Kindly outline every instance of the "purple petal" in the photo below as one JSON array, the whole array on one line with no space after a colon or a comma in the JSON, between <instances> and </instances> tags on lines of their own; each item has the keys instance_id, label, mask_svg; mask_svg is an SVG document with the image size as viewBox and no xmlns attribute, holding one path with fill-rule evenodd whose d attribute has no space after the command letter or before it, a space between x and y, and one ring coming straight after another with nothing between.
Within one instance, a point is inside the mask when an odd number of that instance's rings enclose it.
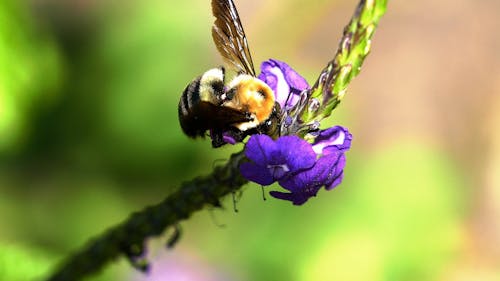
<instances>
[{"instance_id":1,"label":"purple petal","mask_svg":"<svg viewBox=\"0 0 500 281\"><path fill-rule=\"evenodd\" d=\"M291 176L279 181L280 185L286 189L295 192L300 192L307 189L312 188L320 187L324 185L327 181L333 169L335 169L336 165L338 162L338 157L330 156L324 156L319 158L313 167L307 170L300 171Z\"/></svg>"},{"instance_id":2,"label":"purple petal","mask_svg":"<svg viewBox=\"0 0 500 281\"><path fill-rule=\"evenodd\" d=\"M329 184L325 186L326 191L327 190L330 190L334 188L340 184L342 182L344 173L343 174L343 170L337 177L335 177L333 181Z\"/></svg>"},{"instance_id":3,"label":"purple petal","mask_svg":"<svg viewBox=\"0 0 500 281\"><path fill-rule=\"evenodd\" d=\"M240 166L240 172L242 176L249 180L257 183L264 186L272 184L274 180L273 176L269 173L269 170L265 167L260 166L253 163L245 162L247 163L242 163Z\"/></svg>"},{"instance_id":4,"label":"purple petal","mask_svg":"<svg viewBox=\"0 0 500 281\"><path fill-rule=\"evenodd\" d=\"M345 157L343 153L339 153L320 157L316 163L312 168L298 172L288 177L279 180L279 184L284 188L294 193L304 193L316 195L316 192L323 186L329 187L333 185L343 170L345 165Z\"/></svg>"},{"instance_id":5,"label":"purple petal","mask_svg":"<svg viewBox=\"0 0 500 281\"><path fill-rule=\"evenodd\" d=\"M263 62L261 66L262 71L258 78L268 84L273 91L275 95L276 100L280 105L283 109L290 93L290 87L287 82L283 72L271 61L269 62Z\"/></svg>"},{"instance_id":6,"label":"purple petal","mask_svg":"<svg viewBox=\"0 0 500 281\"><path fill-rule=\"evenodd\" d=\"M347 129L341 126L336 126L320 131L313 144L313 148L317 155L323 154L326 155L337 151L344 152L350 149L352 140L352 136Z\"/></svg>"},{"instance_id":7,"label":"purple petal","mask_svg":"<svg viewBox=\"0 0 500 281\"><path fill-rule=\"evenodd\" d=\"M331 165L328 170L325 180L325 189L330 190L340 184L343 178L343 171L346 161L345 154L341 153L336 155L332 154L325 156L321 157L320 160L323 159L327 163Z\"/></svg>"},{"instance_id":8,"label":"purple petal","mask_svg":"<svg viewBox=\"0 0 500 281\"><path fill-rule=\"evenodd\" d=\"M270 194L273 197L279 199L290 201L295 205L301 205L305 203L310 197L304 196L304 194L296 193L288 193L276 191L271 191Z\"/></svg>"},{"instance_id":9,"label":"purple petal","mask_svg":"<svg viewBox=\"0 0 500 281\"><path fill-rule=\"evenodd\" d=\"M294 193L306 192L310 189L318 189L323 186L326 178L327 173L324 171L328 168L320 164L319 166L317 162L315 166L307 170L300 171L288 177L279 180L279 184L284 188Z\"/></svg>"},{"instance_id":10,"label":"purple petal","mask_svg":"<svg viewBox=\"0 0 500 281\"><path fill-rule=\"evenodd\" d=\"M268 84L275 93L276 95L276 89L278 81L276 75L272 73L272 69L276 67L272 60L268 60L270 61L265 61L261 63L261 72L258 76L258 78Z\"/></svg>"},{"instance_id":11,"label":"purple petal","mask_svg":"<svg viewBox=\"0 0 500 281\"><path fill-rule=\"evenodd\" d=\"M276 60L271 59L261 64L261 72L258 77L261 80L268 84L275 93L276 100L280 105L282 109L292 107L298 101L300 93L304 90L309 88L307 81L295 71L286 63Z\"/></svg>"},{"instance_id":12,"label":"purple petal","mask_svg":"<svg viewBox=\"0 0 500 281\"><path fill-rule=\"evenodd\" d=\"M277 147L279 148L282 156L285 161L290 169L290 174L300 170L309 168L313 166L316 160L316 155L310 143L302 139L297 136L284 136L279 138L276 142Z\"/></svg>"},{"instance_id":13,"label":"purple petal","mask_svg":"<svg viewBox=\"0 0 500 281\"><path fill-rule=\"evenodd\" d=\"M252 135L248 141L245 147L245 153L246 157L254 162L259 164L264 165L263 163L267 163L279 152L278 148L272 138L266 135Z\"/></svg>"},{"instance_id":14,"label":"purple petal","mask_svg":"<svg viewBox=\"0 0 500 281\"><path fill-rule=\"evenodd\" d=\"M296 171L309 168L313 166L317 157L310 144L296 136L284 136L275 141L266 135L252 135L247 143L245 150L245 154L247 158L254 162L254 166L242 165L241 170L243 176L250 180L264 185L269 184L286 176Z\"/></svg>"},{"instance_id":15,"label":"purple petal","mask_svg":"<svg viewBox=\"0 0 500 281\"><path fill-rule=\"evenodd\" d=\"M270 61L282 71L287 82L290 87L301 92L302 91L309 88L309 86L306 80L287 64L284 62L277 60L271 59Z\"/></svg>"}]
</instances>

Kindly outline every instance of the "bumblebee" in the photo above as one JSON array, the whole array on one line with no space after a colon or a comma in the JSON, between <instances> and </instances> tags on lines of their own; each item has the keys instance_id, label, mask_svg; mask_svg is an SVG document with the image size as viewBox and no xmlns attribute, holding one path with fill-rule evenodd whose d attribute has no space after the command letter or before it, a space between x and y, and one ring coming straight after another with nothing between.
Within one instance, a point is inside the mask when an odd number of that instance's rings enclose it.
<instances>
[{"instance_id":1,"label":"bumblebee","mask_svg":"<svg viewBox=\"0 0 500 281\"><path fill-rule=\"evenodd\" d=\"M279 127L280 113L280 106L275 100L274 92L268 85L256 77L252 59L245 34L237 11L232 0L212 0L212 13L216 19L212 28L212 36L218 50L228 65L236 71L237 75L230 81L226 81L225 67L211 69L193 80L185 89L181 97L178 108L180 125L186 135L193 138L206 136L206 131L210 132L213 147L218 147L230 142L239 142L249 135L257 133L262 133L277 137Z\"/></svg>"}]
</instances>

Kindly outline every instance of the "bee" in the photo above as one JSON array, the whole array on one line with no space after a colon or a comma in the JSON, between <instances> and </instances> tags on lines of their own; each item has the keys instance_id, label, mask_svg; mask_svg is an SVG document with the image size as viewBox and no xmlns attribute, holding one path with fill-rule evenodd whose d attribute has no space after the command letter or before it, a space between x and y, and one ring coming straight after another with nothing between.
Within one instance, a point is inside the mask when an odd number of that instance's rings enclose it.
<instances>
[{"instance_id":1,"label":"bee","mask_svg":"<svg viewBox=\"0 0 500 281\"><path fill-rule=\"evenodd\" d=\"M215 18L214 24L212 28L212 37L219 52L227 64L238 73L231 81L226 81L225 67L210 69L192 81L184 90L178 106L179 122L184 133L191 138L204 137L209 130L212 141L212 147L219 147L229 142L240 142L247 136L252 134L261 133L276 137L279 131L280 107L276 101L274 93L268 85L256 77L253 63L247 40L236 8L232 0L212 0L212 12Z\"/></svg>"}]
</instances>

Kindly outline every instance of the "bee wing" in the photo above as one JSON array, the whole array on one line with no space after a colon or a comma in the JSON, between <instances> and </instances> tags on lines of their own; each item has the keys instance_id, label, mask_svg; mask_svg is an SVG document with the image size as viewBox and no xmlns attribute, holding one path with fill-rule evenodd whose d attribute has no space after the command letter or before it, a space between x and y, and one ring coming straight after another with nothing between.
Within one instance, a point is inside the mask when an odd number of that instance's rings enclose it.
<instances>
[{"instance_id":1,"label":"bee wing","mask_svg":"<svg viewBox=\"0 0 500 281\"><path fill-rule=\"evenodd\" d=\"M244 30L235 6L232 0L212 0L212 13L216 19L212 28L212 36L218 50L228 64L234 67L239 72L256 76L253 63Z\"/></svg>"}]
</instances>

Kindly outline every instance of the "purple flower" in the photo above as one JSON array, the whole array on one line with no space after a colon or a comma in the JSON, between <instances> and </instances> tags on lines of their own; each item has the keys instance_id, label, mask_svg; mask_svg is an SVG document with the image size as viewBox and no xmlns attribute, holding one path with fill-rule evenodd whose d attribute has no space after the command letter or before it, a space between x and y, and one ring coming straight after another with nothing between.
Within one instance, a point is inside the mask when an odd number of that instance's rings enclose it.
<instances>
[{"instance_id":1,"label":"purple flower","mask_svg":"<svg viewBox=\"0 0 500 281\"><path fill-rule=\"evenodd\" d=\"M247 144L246 143L245 154L252 162L243 163L240 167L241 174L249 180L264 185L269 185L276 181L281 179L285 176L312 167L316 160L316 155L311 145L304 140L296 136L284 136L275 141L270 137L266 135L252 135Z\"/></svg>"},{"instance_id":2,"label":"purple flower","mask_svg":"<svg viewBox=\"0 0 500 281\"><path fill-rule=\"evenodd\" d=\"M289 192L271 191L271 196L280 199L291 201L295 205L302 205L311 197L316 196L317 192L324 186L329 191L341 183L346 160L344 154L350 147L352 136L345 127L337 126L319 132L312 145L296 136L282 136L275 141L264 135L252 135L245 148L245 154L252 162L245 163L240 166L241 173L247 179L263 185L269 185L276 181Z\"/></svg>"},{"instance_id":3,"label":"purple flower","mask_svg":"<svg viewBox=\"0 0 500 281\"><path fill-rule=\"evenodd\" d=\"M345 127L335 126L330 128L316 132L314 140L312 144L294 135L282 136L275 140L266 135L252 135L245 147L245 154L250 161L240 165L241 174L247 179L265 186L277 182L287 191L270 191L271 196L276 198L290 201L295 205L302 205L311 197L316 196L319 190L323 187L327 190L331 190L341 183L346 160L344 153L350 149L352 136ZM307 81L285 63L280 61L272 59L261 63L261 71L258 78L268 84L275 93L276 100L285 111L295 105L299 99L301 93L309 88ZM224 139L226 143L232 139Z\"/></svg>"},{"instance_id":4,"label":"purple flower","mask_svg":"<svg viewBox=\"0 0 500 281\"><path fill-rule=\"evenodd\" d=\"M287 109L294 106L298 99L301 92L309 88L307 81L287 64L277 60L271 59L261 64L261 72L258 77L261 80L268 84L275 93L276 100L280 105L282 109Z\"/></svg>"}]
</instances>

